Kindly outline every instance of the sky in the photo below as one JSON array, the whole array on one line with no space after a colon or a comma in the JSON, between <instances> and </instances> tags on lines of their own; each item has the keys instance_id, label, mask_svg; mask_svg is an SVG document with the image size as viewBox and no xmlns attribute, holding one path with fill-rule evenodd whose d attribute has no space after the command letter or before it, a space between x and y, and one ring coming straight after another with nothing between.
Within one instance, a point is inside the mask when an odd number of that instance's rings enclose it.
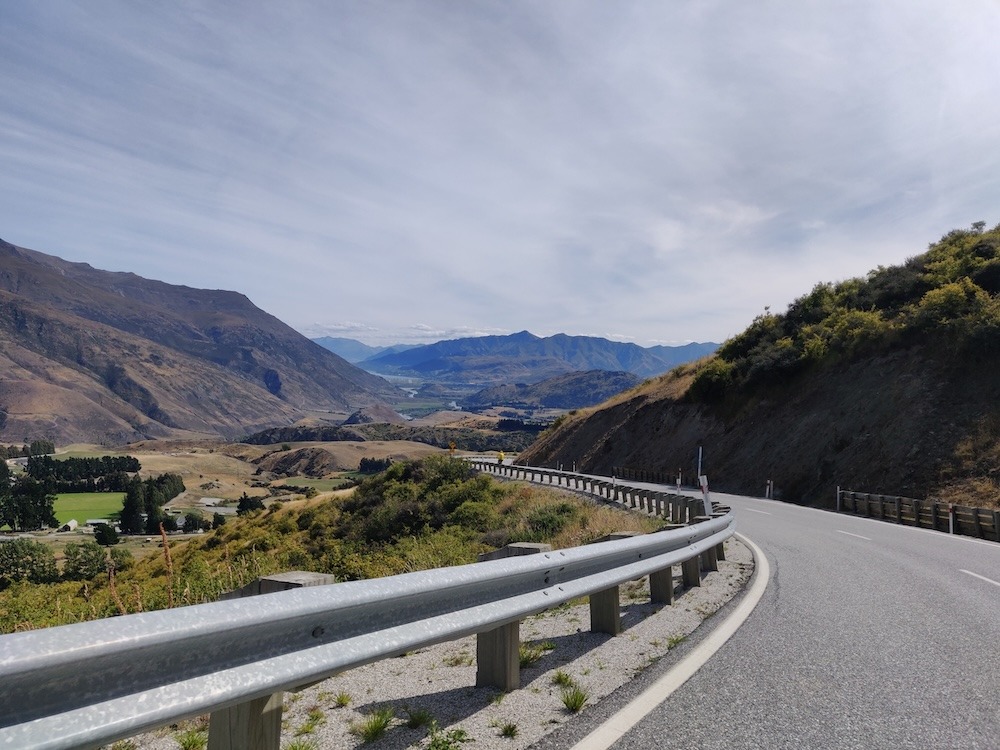
<instances>
[{"instance_id":1,"label":"sky","mask_svg":"<svg viewBox=\"0 0 1000 750\"><path fill-rule=\"evenodd\" d=\"M377 346L516 332L596 336L646 345L726 340L767 309L777 313L818 284L855 277L917 255L952 229L1000 222L1000 0L760 0L754 2L631 0L363 0L205 0L48 0L0 3L0 239L76 262L191 287L234 290L308 337L342 336Z\"/></svg>"}]
</instances>

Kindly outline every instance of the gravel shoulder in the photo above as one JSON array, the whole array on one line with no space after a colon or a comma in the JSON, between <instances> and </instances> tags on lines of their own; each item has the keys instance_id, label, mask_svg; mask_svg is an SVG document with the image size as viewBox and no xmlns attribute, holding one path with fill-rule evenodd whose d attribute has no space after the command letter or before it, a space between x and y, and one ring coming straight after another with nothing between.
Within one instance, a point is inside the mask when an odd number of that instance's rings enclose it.
<instances>
[{"instance_id":1,"label":"gravel shoulder","mask_svg":"<svg viewBox=\"0 0 1000 750\"><path fill-rule=\"evenodd\" d=\"M589 632L589 605L585 602L561 606L522 621L520 641L542 655L535 664L521 669L521 688L506 694L493 688L475 688L475 636L448 642L345 672L300 692L285 694L281 748L353 750L365 744L352 730L376 709L391 708L395 716L384 735L365 746L385 750L397 750L430 745L428 726L407 727L409 717L433 718L439 728L437 750L461 747L453 732L460 730L473 750L516 750L529 747L578 716L565 707L556 674L567 676L587 695L583 713L667 654L743 589L753 573L753 553L735 537L725 542L726 560L719 563L719 571L704 574L701 587L682 590L679 565L674 567L675 599L671 606L650 603L647 578L621 586L622 633L616 637ZM176 750L180 733L204 725L204 719L134 737L131 747L147 750Z\"/></svg>"}]
</instances>

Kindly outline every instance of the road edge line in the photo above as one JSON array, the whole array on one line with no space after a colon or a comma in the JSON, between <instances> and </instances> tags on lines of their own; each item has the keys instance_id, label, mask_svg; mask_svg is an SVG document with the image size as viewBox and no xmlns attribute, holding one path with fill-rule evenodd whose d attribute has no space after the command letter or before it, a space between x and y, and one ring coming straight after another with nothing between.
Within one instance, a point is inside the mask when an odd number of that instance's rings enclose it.
<instances>
[{"instance_id":1,"label":"road edge line","mask_svg":"<svg viewBox=\"0 0 1000 750\"><path fill-rule=\"evenodd\" d=\"M770 575L770 567L765 555L757 545L742 534L735 534L737 538L748 546L753 554L755 566L752 582L747 593L730 615L688 654L664 675L601 725L574 745L571 750L607 750L642 719L680 687L727 642L754 610L765 592Z\"/></svg>"}]
</instances>

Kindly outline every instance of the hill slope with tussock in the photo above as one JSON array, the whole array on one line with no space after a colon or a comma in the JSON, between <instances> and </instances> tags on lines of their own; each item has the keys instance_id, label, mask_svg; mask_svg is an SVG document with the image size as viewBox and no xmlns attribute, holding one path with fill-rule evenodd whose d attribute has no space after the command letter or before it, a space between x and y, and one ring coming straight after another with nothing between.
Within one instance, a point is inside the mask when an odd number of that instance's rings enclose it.
<instances>
[{"instance_id":1,"label":"hill slope with tussock","mask_svg":"<svg viewBox=\"0 0 1000 750\"><path fill-rule=\"evenodd\" d=\"M713 489L762 495L767 481L773 480L778 497L795 502L832 504L837 487L990 506L1000 506L1000 290L1000 227L988 231L978 224L970 230L955 230L901 266L874 269L866 278L819 285L791 304L785 313L759 315L745 331L724 343L713 357L676 370L596 408L565 419L520 455L521 462L551 466L574 464L585 471L608 473L617 465L683 475L694 484L699 444L703 450L703 468Z\"/></svg>"}]
</instances>

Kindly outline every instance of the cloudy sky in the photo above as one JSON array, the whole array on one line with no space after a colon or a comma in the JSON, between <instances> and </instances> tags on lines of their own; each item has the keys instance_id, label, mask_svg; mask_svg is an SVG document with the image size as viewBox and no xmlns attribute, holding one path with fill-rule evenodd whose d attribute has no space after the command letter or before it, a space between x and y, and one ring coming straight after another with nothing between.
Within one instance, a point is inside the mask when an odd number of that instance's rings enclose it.
<instances>
[{"instance_id":1,"label":"cloudy sky","mask_svg":"<svg viewBox=\"0 0 1000 750\"><path fill-rule=\"evenodd\" d=\"M235 290L307 336L346 336L376 345L518 331L599 336L644 344L723 340L743 329L766 305L776 312L820 282L850 278L918 254L952 228L1000 221L1000 3L995 0L741 0L355 1L48 0L0 3L0 236L8 242L102 268L189 286Z\"/></svg>"}]
</instances>

